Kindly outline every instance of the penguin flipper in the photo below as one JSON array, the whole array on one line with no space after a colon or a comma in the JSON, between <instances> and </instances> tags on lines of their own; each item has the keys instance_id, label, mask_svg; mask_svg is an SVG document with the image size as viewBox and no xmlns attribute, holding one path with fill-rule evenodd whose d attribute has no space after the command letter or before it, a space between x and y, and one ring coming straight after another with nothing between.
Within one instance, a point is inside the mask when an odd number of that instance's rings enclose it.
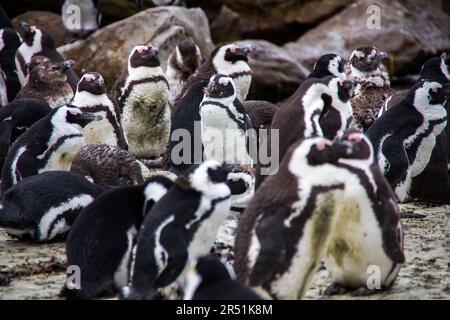
<instances>
[{"instance_id":1,"label":"penguin flipper","mask_svg":"<svg viewBox=\"0 0 450 320\"><path fill-rule=\"evenodd\" d=\"M15 125L15 121L11 119L7 120L5 120L1 122L0 127L0 168L3 167L3 164L11 144L11 140L13 129Z\"/></svg>"},{"instance_id":2,"label":"penguin flipper","mask_svg":"<svg viewBox=\"0 0 450 320\"><path fill-rule=\"evenodd\" d=\"M382 152L385 156L387 160L389 165L384 174L384 175L390 184L393 188L400 182L403 180L406 175L408 169L409 163L409 159L407 154L401 143L392 136L386 140L382 147Z\"/></svg>"}]
</instances>

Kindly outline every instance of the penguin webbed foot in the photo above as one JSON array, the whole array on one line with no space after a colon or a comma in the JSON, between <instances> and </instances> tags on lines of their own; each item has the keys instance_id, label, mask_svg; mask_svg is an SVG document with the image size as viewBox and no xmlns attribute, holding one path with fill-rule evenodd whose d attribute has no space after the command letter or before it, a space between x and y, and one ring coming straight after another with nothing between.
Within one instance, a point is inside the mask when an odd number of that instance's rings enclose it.
<instances>
[{"instance_id":1,"label":"penguin webbed foot","mask_svg":"<svg viewBox=\"0 0 450 320\"><path fill-rule=\"evenodd\" d=\"M11 282L11 278L7 275L9 274L4 273L0 273L0 286L8 286Z\"/></svg>"},{"instance_id":2,"label":"penguin webbed foot","mask_svg":"<svg viewBox=\"0 0 450 320\"><path fill-rule=\"evenodd\" d=\"M146 291L145 293L131 286L124 286L119 292L118 298L121 300L161 300L162 298L161 294L159 293L157 289L152 288Z\"/></svg>"},{"instance_id":3,"label":"penguin webbed foot","mask_svg":"<svg viewBox=\"0 0 450 320\"><path fill-rule=\"evenodd\" d=\"M383 290L381 289L370 289L364 286L361 287L355 290L351 291L351 296L356 297L362 297L371 295L377 293L378 293Z\"/></svg>"},{"instance_id":4,"label":"penguin webbed foot","mask_svg":"<svg viewBox=\"0 0 450 320\"><path fill-rule=\"evenodd\" d=\"M347 293L351 290L350 289L338 283L333 283L327 287L324 292L324 295L329 296L338 295L342 295Z\"/></svg>"},{"instance_id":5,"label":"penguin webbed foot","mask_svg":"<svg viewBox=\"0 0 450 320\"><path fill-rule=\"evenodd\" d=\"M420 213L412 211L404 211L400 212L400 217L403 219L423 219L427 217L427 215L423 213Z\"/></svg>"},{"instance_id":6,"label":"penguin webbed foot","mask_svg":"<svg viewBox=\"0 0 450 320\"><path fill-rule=\"evenodd\" d=\"M333 283L324 291L324 295L328 296L349 294L354 297L359 297L368 296L379 292L384 289L370 289L366 286L362 286L356 289L354 288L350 288L344 285L337 283Z\"/></svg>"}]
</instances>

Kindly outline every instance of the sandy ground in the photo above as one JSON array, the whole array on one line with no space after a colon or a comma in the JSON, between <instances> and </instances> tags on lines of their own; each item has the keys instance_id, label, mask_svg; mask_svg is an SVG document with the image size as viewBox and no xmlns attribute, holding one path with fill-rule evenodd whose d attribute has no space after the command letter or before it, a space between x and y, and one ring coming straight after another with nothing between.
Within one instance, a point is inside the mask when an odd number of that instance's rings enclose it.
<instances>
[{"instance_id":1,"label":"sandy ground","mask_svg":"<svg viewBox=\"0 0 450 320\"><path fill-rule=\"evenodd\" d=\"M423 204L409 204L400 206L402 210L407 211L413 210L428 215L423 219L403 219L403 225L405 236L405 251L407 261L401 270L396 282L391 290L359 299L450 299L450 206L434 207L428 207ZM0 229L0 278L6 274L11 278L11 283L0 287L0 299L58 299L58 293L64 282L65 276L64 272L65 256L64 244L60 243L43 245L23 243L12 240ZM307 293L305 299L330 299L321 294L330 283L325 271L320 271L316 276L310 289ZM333 299L356 299L349 295L333 296Z\"/></svg>"}]
</instances>

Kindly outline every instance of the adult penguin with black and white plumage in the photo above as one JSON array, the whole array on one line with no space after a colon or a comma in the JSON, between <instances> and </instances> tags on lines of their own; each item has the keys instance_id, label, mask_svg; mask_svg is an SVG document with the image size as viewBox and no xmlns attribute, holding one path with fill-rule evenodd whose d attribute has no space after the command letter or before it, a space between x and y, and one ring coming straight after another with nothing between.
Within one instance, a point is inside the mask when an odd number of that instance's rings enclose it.
<instances>
[{"instance_id":1,"label":"adult penguin with black and white plumage","mask_svg":"<svg viewBox=\"0 0 450 320\"><path fill-rule=\"evenodd\" d=\"M187 279L184 291L184 296L183 300L263 300L257 294L236 280L236 277L232 269L231 265L226 265L215 257L209 256L203 256L192 262L186 276Z\"/></svg>"},{"instance_id":2,"label":"adult penguin with black and white plumage","mask_svg":"<svg viewBox=\"0 0 450 320\"><path fill-rule=\"evenodd\" d=\"M450 203L450 185L445 160L441 162L441 166L436 167L438 174L432 176L439 180L420 180L421 186L417 185L419 175L425 171L429 165L436 166L430 160L433 150L441 145L436 144L436 139L443 131L447 124L447 112L443 106L450 96L450 86L424 80L420 80L409 90L407 95L400 104L387 110L381 117L377 119L367 133L374 147L376 160L398 198L400 202L404 202L411 198L415 198L420 195L412 192L415 188L428 189L425 198L423 193L419 198L424 201L430 201L446 203ZM435 188L436 184L444 187Z\"/></svg>"},{"instance_id":3,"label":"adult penguin with black and white plumage","mask_svg":"<svg viewBox=\"0 0 450 320\"><path fill-rule=\"evenodd\" d=\"M99 144L103 143L114 146L117 146L125 150L128 148L126 139L121 126L119 116L116 112L117 109L112 101L108 96L106 92L106 86L103 78L99 73L93 72L88 72L82 76L77 86L77 90L71 103L79 108L84 112L87 112L100 115L104 118L99 121L92 122L82 129L86 144Z\"/></svg>"},{"instance_id":4,"label":"adult penguin with black and white plumage","mask_svg":"<svg viewBox=\"0 0 450 320\"><path fill-rule=\"evenodd\" d=\"M353 296L365 295L390 288L394 282L405 259L403 251L403 233L395 194L375 161L372 145L368 138L359 131L353 128L347 130L341 135L337 137L338 141L349 145L353 150L350 155L339 159L338 166L348 171L345 190L341 198L342 204L338 209L340 213L331 234L324 258L325 266L333 282L325 291L325 295L342 294L350 290ZM379 277L376 281L379 286L367 287L371 282L371 274L369 266L376 266ZM344 246L347 250L341 250Z\"/></svg>"},{"instance_id":5,"label":"adult penguin with black and white plumage","mask_svg":"<svg viewBox=\"0 0 450 320\"><path fill-rule=\"evenodd\" d=\"M44 101L40 99L28 98L23 99L17 99L1 109L0 110L0 169L2 168L4 160L10 147L16 140L23 133L36 122L47 115L51 110L50 106Z\"/></svg>"},{"instance_id":6,"label":"adult penguin with black and white plumage","mask_svg":"<svg viewBox=\"0 0 450 320\"><path fill-rule=\"evenodd\" d=\"M66 70L71 68L74 63L73 59L57 63L52 62L49 58L42 56L34 56L28 65L29 73L26 78L26 82L17 95L15 99L32 98L36 98L44 100L49 104L52 109L70 103L73 97L73 92L71 87L66 81L67 79Z\"/></svg>"},{"instance_id":7,"label":"adult penguin with black and white plumage","mask_svg":"<svg viewBox=\"0 0 450 320\"><path fill-rule=\"evenodd\" d=\"M27 73L26 65L30 63L33 57L37 55L46 57L55 63L61 63L65 60L56 48L55 42L51 35L43 28L36 26L30 26L28 23L21 21L20 26L23 31L23 37L22 35L23 42L17 50L15 58L15 62L20 84L24 85ZM74 93L76 91L76 87L79 80L73 69L66 69L67 82L71 87Z\"/></svg>"},{"instance_id":8,"label":"adult penguin with black and white plumage","mask_svg":"<svg viewBox=\"0 0 450 320\"><path fill-rule=\"evenodd\" d=\"M171 120L171 111L169 101L169 85L161 67L158 55L158 49L149 44L135 46L129 56L127 68L115 83L112 91L113 99L117 104L121 113L121 124L127 140L130 153L140 158L156 158L163 154L169 139Z\"/></svg>"},{"instance_id":9,"label":"adult penguin with black and white plumage","mask_svg":"<svg viewBox=\"0 0 450 320\"><path fill-rule=\"evenodd\" d=\"M169 158L170 164L170 171L179 174L189 169L191 164L197 163L201 163L201 153L197 160L194 151L198 145L201 145L201 135L200 130L195 130L195 125L200 123L199 107L204 95L204 89L208 84L211 77L216 74L222 74L230 76L235 82L238 99L244 101L251 83L251 71L248 62L248 55L254 48L250 46L238 46L234 44L223 44L216 47L211 53L207 60L199 67L195 73L189 80L179 97L175 102L175 111L173 115L170 133L171 137L176 130L180 129L189 131L191 149L190 153L186 156L180 151L179 157L184 160L180 163L171 158L171 154L174 148L179 142L170 140L165 156ZM185 157L188 161L184 161Z\"/></svg>"},{"instance_id":10,"label":"adult penguin with black and white plumage","mask_svg":"<svg viewBox=\"0 0 450 320\"><path fill-rule=\"evenodd\" d=\"M151 173L145 165L125 150L120 149L119 147L105 144L89 144L82 147L74 159L70 170L87 178L97 184L105 186L135 185L143 183L151 176Z\"/></svg>"},{"instance_id":11,"label":"adult penguin with black and white plumage","mask_svg":"<svg viewBox=\"0 0 450 320\"><path fill-rule=\"evenodd\" d=\"M387 98L395 92L390 87L389 74L387 68L382 64L382 60L388 57L387 53L379 51L376 47L371 46L359 47L353 51L345 68L348 79L357 82L351 102L353 108L354 116L352 125L366 132L377 117L379 111L383 106Z\"/></svg>"},{"instance_id":12,"label":"adult penguin with black and white plumage","mask_svg":"<svg viewBox=\"0 0 450 320\"><path fill-rule=\"evenodd\" d=\"M73 106L63 106L52 110L46 117L41 119L34 124L23 134L18 138L9 150L2 169L2 180L1 187L2 193L23 179L27 177L47 171L69 171L74 158L84 144L84 140L81 129L92 121L101 120L99 116L93 115L88 113L84 113L79 109Z\"/></svg>"},{"instance_id":13,"label":"adult penguin with black and white plumage","mask_svg":"<svg viewBox=\"0 0 450 320\"><path fill-rule=\"evenodd\" d=\"M208 254L211 249L219 227L224 221L230 209L231 201L230 202L231 191L227 184L228 166L222 165L218 161L210 160L198 165L193 165L190 171L176 179L173 187L152 208L147 215L138 236L136 254L132 279L129 286L122 289L121 296L126 299L150 299L154 298L159 288L163 288L175 282L182 286L189 261Z\"/></svg>"},{"instance_id":14,"label":"adult penguin with black and white plumage","mask_svg":"<svg viewBox=\"0 0 450 320\"><path fill-rule=\"evenodd\" d=\"M254 290L264 298L287 299L299 299L304 295L325 251L335 221L338 215L337 209L341 203L341 198L349 172L337 166L339 158L347 156L352 153L352 148L340 143L334 143L322 137L314 137L301 140L293 144L283 158L277 173L266 178L241 216L235 240L235 260L234 267L239 280Z\"/></svg>"},{"instance_id":15,"label":"adult penguin with black and white plumage","mask_svg":"<svg viewBox=\"0 0 450 320\"><path fill-rule=\"evenodd\" d=\"M63 240L70 229L81 210L89 204L106 189L90 182L76 174L64 171L51 171L26 178L7 190L2 198L0 206L0 226L10 235L16 238L38 242L45 242Z\"/></svg>"},{"instance_id":16,"label":"adult penguin with black and white plumage","mask_svg":"<svg viewBox=\"0 0 450 320\"><path fill-rule=\"evenodd\" d=\"M332 76L337 77L343 80L347 80L347 76L345 73L344 68L346 61L338 55L334 54L325 54L318 59L313 67L313 71L309 74L307 78L323 78L328 76Z\"/></svg>"},{"instance_id":17,"label":"adult penguin with black and white plumage","mask_svg":"<svg viewBox=\"0 0 450 320\"><path fill-rule=\"evenodd\" d=\"M76 220L67 238L66 244L67 266L75 265L79 267L81 274L81 281L78 288L74 282L66 283L60 294L68 299L93 299L98 297L114 295L120 288L128 284L133 257L133 249L136 237L146 214L166 193L171 187L173 183L170 179L160 176L154 176L144 183L136 186L127 186L119 187L106 191L82 211Z\"/></svg>"},{"instance_id":18,"label":"adult penguin with black and white plumage","mask_svg":"<svg viewBox=\"0 0 450 320\"><path fill-rule=\"evenodd\" d=\"M0 68L4 74L5 83L4 87L0 87L7 92L0 94L3 98L4 102L0 101L0 106L4 106L8 103L12 101L20 90L21 86L17 73L15 62L15 55L17 50L21 44L20 38L19 37L15 30L10 27L7 27L0 29Z\"/></svg>"}]
</instances>

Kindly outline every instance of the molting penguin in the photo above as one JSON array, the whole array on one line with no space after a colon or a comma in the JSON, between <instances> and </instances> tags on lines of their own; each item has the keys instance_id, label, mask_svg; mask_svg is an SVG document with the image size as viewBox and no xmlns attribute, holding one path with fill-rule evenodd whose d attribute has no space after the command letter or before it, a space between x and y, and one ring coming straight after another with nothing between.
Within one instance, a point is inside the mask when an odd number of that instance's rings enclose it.
<instances>
[{"instance_id":1,"label":"molting penguin","mask_svg":"<svg viewBox=\"0 0 450 320\"><path fill-rule=\"evenodd\" d=\"M137 157L146 158L154 158L159 156L164 153L168 141L171 121L171 112L169 102L169 86L162 70L158 56L158 49L150 45L139 45L134 47L129 57L127 69L116 82L113 89L113 97L121 111L121 123L126 137L128 141L130 153Z\"/></svg>"},{"instance_id":2,"label":"molting penguin","mask_svg":"<svg viewBox=\"0 0 450 320\"><path fill-rule=\"evenodd\" d=\"M235 261L234 266L239 279L265 297L280 299L300 299L308 288L309 283L324 254L330 233L338 216L338 208L349 172L337 166L339 158L348 155L351 149L341 143L334 143L321 137L305 138L292 145L282 160L278 174L267 177L242 215L237 231L235 243Z\"/></svg>"},{"instance_id":3,"label":"molting penguin","mask_svg":"<svg viewBox=\"0 0 450 320\"><path fill-rule=\"evenodd\" d=\"M58 63L53 63L49 58L42 56L34 56L28 65L29 73L26 78L24 85L17 95L15 99L32 98L38 98L47 102L52 109L70 103L73 97L73 92L71 87L66 81L67 77L65 70L69 69L74 64L74 60L69 60Z\"/></svg>"},{"instance_id":4,"label":"molting penguin","mask_svg":"<svg viewBox=\"0 0 450 320\"><path fill-rule=\"evenodd\" d=\"M429 166L432 153L436 145L436 138L444 129L447 123L447 113L444 107L445 102L450 96L450 86L424 80L420 80L409 90L407 95L400 104L387 110L381 117L377 119L367 133L374 147L377 162L396 194L400 202L404 202L408 198L420 196L411 192L415 187L429 190L425 198L421 195L420 200L450 203L450 188L445 159L443 159L440 173L434 176L439 180L431 181L416 187L417 177ZM444 187L437 189L433 187L437 183Z\"/></svg>"},{"instance_id":5,"label":"molting penguin","mask_svg":"<svg viewBox=\"0 0 450 320\"><path fill-rule=\"evenodd\" d=\"M169 100L171 105L173 106L176 98L179 96L187 82L188 78L193 74L202 62L202 56L199 48L195 43L190 40L186 39L177 44L175 49L168 58L167 63L166 75L170 88L170 95Z\"/></svg>"},{"instance_id":6,"label":"molting penguin","mask_svg":"<svg viewBox=\"0 0 450 320\"><path fill-rule=\"evenodd\" d=\"M19 91L21 87L20 81L19 81L15 64L15 54L21 43L20 39L18 35L13 28L5 28L0 30L0 68L4 74L5 84L4 89L6 89L6 96L4 93L0 95L6 99L6 103L2 104L0 100L0 106L3 106L12 101L15 97Z\"/></svg>"},{"instance_id":7,"label":"molting penguin","mask_svg":"<svg viewBox=\"0 0 450 320\"><path fill-rule=\"evenodd\" d=\"M313 68L313 70L308 76L308 78L323 78L328 76L332 76L337 77L343 80L347 79L347 75L346 75L344 70L345 60L339 56L335 54L325 54L318 59Z\"/></svg>"},{"instance_id":8,"label":"molting penguin","mask_svg":"<svg viewBox=\"0 0 450 320\"><path fill-rule=\"evenodd\" d=\"M90 34L98 29L101 23L100 0L65 0L62 7L61 16L64 27L71 33L74 39L84 39ZM74 16L76 13L78 20L75 21Z\"/></svg>"},{"instance_id":9,"label":"molting penguin","mask_svg":"<svg viewBox=\"0 0 450 320\"><path fill-rule=\"evenodd\" d=\"M348 79L355 81L357 84L351 102L354 113L353 126L365 131L370 127L373 122L377 117L379 111L383 106L386 99L395 92L390 87L389 75L386 67L380 62L384 59L388 57L387 53L381 52L375 47L367 46L369 47L361 47L353 51L345 68Z\"/></svg>"},{"instance_id":10,"label":"molting penguin","mask_svg":"<svg viewBox=\"0 0 450 320\"><path fill-rule=\"evenodd\" d=\"M78 108L71 106L64 106L52 110L48 115L35 123L23 134L17 139L10 149L4 163L2 171L2 182L1 189L3 194L9 188L25 178L42 172L58 170L69 171L74 158L85 142L81 130L84 126L93 121L102 119L98 116L84 113Z\"/></svg>"},{"instance_id":11,"label":"molting penguin","mask_svg":"<svg viewBox=\"0 0 450 320\"><path fill-rule=\"evenodd\" d=\"M141 184L151 176L149 169L140 161L126 151L118 147L105 144L90 144L83 146L74 159L70 170L87 178L97 184L105 186L115 186L133 184Z\"/></svg>"},{"instance_id":12,"label":"molting penguin","mask_svg":"<svg viewBox=\"0 0 450 320\"><path fill-rule=\"evenodd\" d=\"M0 207L0 227L4 228L8 234L23 240L28 239L38 242L44 242L62 240L83 208L89 204L105 190L101 187L97 186L82 177L73 173L62 171L50 171L24 179L9 189L3 196Z\"/></svg>"},{"instance_id":13,"label":"molting penguin","mask_svg":"<svg viewBox=\"0 0 450 320\"><path fill-rule=\"evenodd\" d=\"M0 168L2 168L4 160L10 147L18 137L36 122L47 115L51 110L48 104L43 100L31 98L26 98L24 99L17 99L12 102L0 110Z\"/></svg>"},{"instance_id":14,"label":"molting penguin","mask_svg":"<svg viewBox=\"0 0 450 320\"><path fill-rule=\"evenodd\" d=\"M254 292L239 282L235 280L235 275L231 266L227 266L218 259L210 256L203 256L192 262L187 274L187 282L185 288L184 300L261 300L261 298Z\"/></svg>"},{"instance_id":15,"label":"molting penguin","mask_svg":"<svg viewBox=\"0 0 450 320\"><path fill-rule=\"evenodd\" d=\"M230 209L230 189L226 184L229 168L211 159L199 165L193 165L190 171L183 176L178 177L173 187L155 204L147 215L138 236L135 262L131 285L122 289L122 296L127 299L152 299L156 294L158 288L163 288L176 281L182 286L186 269L189 261L209 253L211 249L219 227L224 221Z\"/></svg>"},{"instance_id":16,"label":"molting penguin","mask_svg":"<svg viewBox=\"0 0 450 320\"><path fill-rule=\"evenodd\" d=\"M79 267L81 274L81 280L79 288L73 281L66 284L60 293L68 299L91 299L106 295L112 295L128 283L135 239L147 211L164 196L173 183L169 178L154 176L144 184L136 186L128 186L115 188L104 193L82 211L74 224L66 242L67 262L68 267L75 265Z\"/></svg>"},{"instance_id":17,"label":"molting penguin","mask_svg":"<svg viewBox=\"0 0 450 320\"><path fill-rule=\"evenodd\" d=\"M208 85L205 89L204 97L200 105L201 129L201 138L206 160L212 159L230 164L242 164L252 165L253 161L250 152L249 142L250 136L249 130L253 128L251 121L242 103L237 99L235 86L232 78L224 75L219 74L212 77ZM252 143L257 143L254 139Z\"/></svg>"},{"instance_id":18,"label":"molting penguin","mask_svg":"<svg viewBox=\"0 0 450 320\"><path fill-rule=\"evenodd\" d=\"M345 191L341 200L340 214L334 228L326 250L324 263L334 283L326 290L324 294L341 294L349 290L355 290L352 295L362 295L375 292L380 289L387 289L393 284L405 259L403 252L403 234L395 194L374 160L372 146L368 138L355 129L346 130L337 140L352 146L353 152L345 158L339 159L339 167L348 170L348 174ZM368 288L373 267L376 267L379 274L379 278L372 288Z\"/></svg>"},{"instance_id":19,"label":"molting penguin","mask_svg":"<svg viewBox=\"0 0 450 320\"><path fill-rule=\"evenodd\" d=\"M90 72L83 75L77 86L77 90L73 99L72 104L76 106L85 112L101 115L103 120L90 123L82 129L86 144L98 144L103 143L119 147L126 150L128 146L122 129L120 123L119 115L116 114L116 108L113 103L106 94L106 87L103 78L99 73L94 72Z\"/></svg>"},{"instance_id":20,"label":"molting penguin","mask_svg":"<svg viewBox=\"0 0 450 320\"><path fill-rule=\"evenodd\" d=\"M64 61L64 59L59 53L56 48L55 42L51 35L43 28L35 26L30 26L25 22L21 22L20 25L23 31L23 42L17 50L15 60L16 67L18 74L20 83L24 86L27 71L26 65L30 63L33 57L37 55L48 57L53 63L60 63ZM70 69L66 70L67 80L74 93L79 80L74 71Z\"/></svg>"}]
</instances>

